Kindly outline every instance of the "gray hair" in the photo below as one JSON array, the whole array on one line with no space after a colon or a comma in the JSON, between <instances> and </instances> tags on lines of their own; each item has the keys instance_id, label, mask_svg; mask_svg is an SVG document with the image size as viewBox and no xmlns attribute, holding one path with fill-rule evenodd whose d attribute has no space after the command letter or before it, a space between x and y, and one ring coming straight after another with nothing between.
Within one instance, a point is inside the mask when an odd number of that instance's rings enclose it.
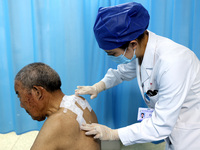
<instances>
[{"instance_id":1,"label":"gray hair","mask_svg":"<svg viewBox=\"0 0 200 150\"><path fill-rule=\"evenodd\" d=\"M32 63L24 67L19 71L15 77L15 80L20 81L25 88L29 90L33 88L33 86L40 86L46 89L47 91L52 92L60 89L61 85L61 81L59 76L58 73L49 66L43 63Z\"/></svg>"}]
</instances>

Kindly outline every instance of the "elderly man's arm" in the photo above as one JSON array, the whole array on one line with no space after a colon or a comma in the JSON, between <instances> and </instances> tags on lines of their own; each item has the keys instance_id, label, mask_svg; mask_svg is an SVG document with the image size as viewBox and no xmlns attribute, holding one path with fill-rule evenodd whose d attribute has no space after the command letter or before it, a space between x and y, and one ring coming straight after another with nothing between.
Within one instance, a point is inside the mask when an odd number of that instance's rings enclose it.
<instances>
[{"instance_id":1,"label":"elderly man's arm","mask_svg":"<svg viewBox=\"0 0 200 150\"><path fill-rule=\"evenodd\" d=\"M70 149L70 147L74 145L74 140L75 142L80 133L78 132L80 132L78 123L73 120L71 114L69 113L58 112L58 113L51 115L45 122L36 139L31 149L32 150L46 150L63 149Z\"/></svg>"}]
</instances>

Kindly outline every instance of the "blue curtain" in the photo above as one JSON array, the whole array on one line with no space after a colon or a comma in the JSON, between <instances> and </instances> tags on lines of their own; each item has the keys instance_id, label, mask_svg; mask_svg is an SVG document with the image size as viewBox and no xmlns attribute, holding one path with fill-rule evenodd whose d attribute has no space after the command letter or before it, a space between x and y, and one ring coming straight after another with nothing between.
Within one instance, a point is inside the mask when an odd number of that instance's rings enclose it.
<instances>
[{"instance_id":1,"label":"blue curtain","mask_svg":"<svg viewBox=\"0 0 200 150\"><path fill-rule=\"evenodd\" d=\"M18 134L33 130L39 130L44 122L33 121L29 115L20 107L19 100L16 96L14 89L14 78L17 72L24 66L33 62L43 62L49 65L58 72L62 80L62 91L68 95L74 94L77 85L91 85L102 79L109 68L116 68L116 64L110 61L103 50L99 49L94 37L93 30L93 26L96 16L99 7L109 6L129 2L132 0L16 0L0 0L0 133L6 133L14 130ZM134 0L144 5L151 15L150 24L148 29L158 34L169 38L179 43L188 47L196 53L200 59L200 0ZM143 101L137 85L136 79L123 83L113 88L99 94L98 98L90 101L89 96L84 96L89 102L97 115L99 123L104 124L112 128L120 128L135 123L137 116L137 107L146 107Z\"/></svg>"}]
</instances>

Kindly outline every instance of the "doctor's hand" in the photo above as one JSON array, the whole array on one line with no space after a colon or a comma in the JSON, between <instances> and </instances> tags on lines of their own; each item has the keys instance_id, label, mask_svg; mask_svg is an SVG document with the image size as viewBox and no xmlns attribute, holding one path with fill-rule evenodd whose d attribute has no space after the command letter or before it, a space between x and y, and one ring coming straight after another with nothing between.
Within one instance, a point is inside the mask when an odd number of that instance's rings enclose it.
<instances>
[{"instance_id":1,"label":"doctor's hand","mask_svg":"<svg viewBox=\"0 0 200 150\"><path fill-rule=\"evenodd\" d=\"M105 90L106 87L104 82L102 81L101 81L97 83L92 86L77 86L77 90L76 88L75 93L76 96L80 95L84 95L88 94L92 96L89 98L93 99L96 98L99 93L104 90Z\"/></svg>"},{"instance_id":2,"label":"doctor's hand","mask_svg":"<svg viewBox=\"0 0 200 150\"><path fill-rule=\"evenodd\" d=\"M94 139L107 140L119 140L118 131L116 130L114 130L106 126L95 123L91 123L93 124L84 124L80 127L82 131L83 130L87 132L84 134L89 135L94 135Z\"/></svg>"}]
</instances>

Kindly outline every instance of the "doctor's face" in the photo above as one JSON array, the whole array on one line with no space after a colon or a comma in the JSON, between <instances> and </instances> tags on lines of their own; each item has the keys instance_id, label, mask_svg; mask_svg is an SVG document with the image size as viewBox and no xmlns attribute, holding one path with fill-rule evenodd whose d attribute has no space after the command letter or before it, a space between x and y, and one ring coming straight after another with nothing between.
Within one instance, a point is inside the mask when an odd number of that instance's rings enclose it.
<instances>
[{"instance_id":1,"label":"doctor's face","mask_svg":"<svg viewBox=\"0 0 200 150\"><path fill-rule=\"evenodd\" d=\"M41 121L45 120L46 117L39 108L39 104L38 102L32 94L30 90L27 90L27 89L23 87L22 83L19 81L15 81L15 91L18 96L18 97L20 100L20 106L25 109L26 112L31 116L33 120Z\"/></svg>"},{"instance_id":2,"label":"doctor's face","mask_svg":"<svg viewBox=\"0 0 200 150\"><path fill-rule=\"evenodd\" d=\"M125 50L120 48L116 48L111 50L106 50L104 51L108 54L107 55L115 56L116 57L121 55L121 54L125 56L126 58L131 59L132 58L134 54L134 50L129 47L128 47L126 51L126 53ZM125 54L123 53L125 52Z\"/></svg>"}]
</instances>

